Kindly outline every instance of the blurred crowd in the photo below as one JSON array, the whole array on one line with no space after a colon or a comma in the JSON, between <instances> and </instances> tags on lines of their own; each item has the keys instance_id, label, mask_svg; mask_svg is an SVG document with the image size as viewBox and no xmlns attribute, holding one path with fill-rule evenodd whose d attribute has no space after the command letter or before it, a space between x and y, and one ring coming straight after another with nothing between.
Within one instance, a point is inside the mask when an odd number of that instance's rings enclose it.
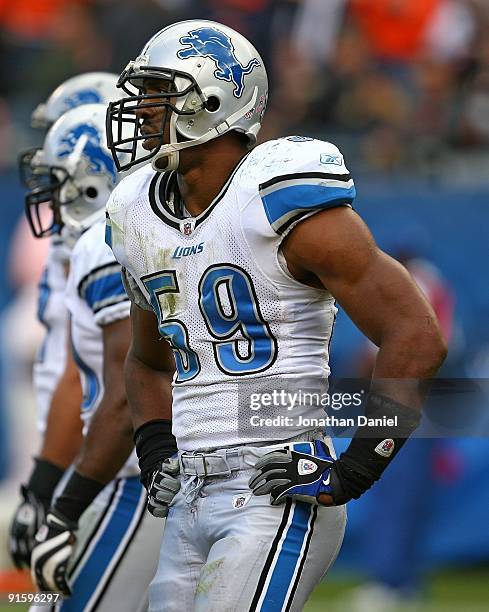
<instances>
[{"instance_id":1,"label":"blurred crowd","mask_svg":"<svg viewBox=\"0 0 489 612\"><path fill-rule=\"evenodd\" d=\"M0 166L11 165L17 151L33 139L27 128L29 113L59 82L76 73L100 69L119 73L152 33L170 23L184 18L209 18L231 25L254 41L269 68L271 83L271 103L262 138L298 131L333 140L341 146L355 166L371 171L396 172L407 168L423 173L443 172L449 158L483 158L489 148L489 44L485 35L489 22L489 3L485 0L16 0L0 0Z\"/></svg>"}]
</instances>

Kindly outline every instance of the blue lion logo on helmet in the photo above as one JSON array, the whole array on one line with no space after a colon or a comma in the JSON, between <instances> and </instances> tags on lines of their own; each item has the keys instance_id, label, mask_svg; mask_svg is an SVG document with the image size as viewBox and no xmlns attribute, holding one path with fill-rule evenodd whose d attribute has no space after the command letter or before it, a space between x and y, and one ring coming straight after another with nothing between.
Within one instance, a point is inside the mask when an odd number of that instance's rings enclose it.
<instances>
[{"instance_id":1,"label":"blue lion logo on helmet","mask_svg":"<svg viewBox=\"0 0 489 612\"><path fill-rule=\"evenodd\" d=\"M79 90L68 96L64 99L64 103L67 109L70 109L87 104L97 103L101 103L103 102L102 98L100 94L97 90L93 89L85 89L83 90Z\"/></svg>"},{"instance_id":2,"label":"blue lion logo on helmet","mask_svg":"<svg viewBox=\"0 0 489 612\"><path fill-rule=\"evenodd\" d=\"M245 88L244 79L245 75L250 74L254 68L261 65L257 58L251 59L246 66L243 66L236 56L233 44L229 36L222 32L212 27L205 27L190 31L188 36L181 36L180 43L188 47L178 51L176 56L180 59L187 59L193 57L199 57L210 58L216 63L216 69L213 75L218 79L233 83L235 87L233 93L235 97L240 98Z\"/></svg>"},{"instance_id":3,"label":"blue lion logo on helmet","mask_svg":"<svg viewBox=\"0 0 489 612\"><path fill-rule=\"evenodd\" d=\"M87 135L88 139L82 151L82 156L86 158L89 163L88 172L92 174L109 174L114 185L116 181L116 171L115 164L111 156L103 150L101 135L97 128L88 124L80 124L67 132L60 142L60 146L57 152L58 157L64 158L70 155L73 151L78 141L82 135Z\"/></svg>"}]
</instances>

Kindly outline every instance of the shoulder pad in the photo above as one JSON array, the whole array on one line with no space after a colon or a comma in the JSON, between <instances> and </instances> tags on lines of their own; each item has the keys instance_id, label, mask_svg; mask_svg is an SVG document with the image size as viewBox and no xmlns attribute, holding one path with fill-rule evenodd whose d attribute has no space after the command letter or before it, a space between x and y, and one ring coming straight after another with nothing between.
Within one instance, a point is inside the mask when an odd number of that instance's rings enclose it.
<instances>
[{"instance_id":1,"label":"shoulder pad","mask_svg":"<svg viewBox=\"0 0 489 612\"><path fill-rule=\"evenodd\" d=\"M289 137L266 143L255 150L259 158L259 191L268 221L277 233L282 234L297 222L323 209L352 204L356 194L354 182L345 165L342 154L336 146L327 142L301 137Z\"/></svg>"},{"instance_id":2,"label":"shoulder pad","mask_svg":"<svg viewBox=\"0 0 489 612\"><path fill-rule=\"evenodd\" d=\"M109 215L115 213L128 207L140 196L146 185L148 185L155 173L150 164L147 164L121 179L112 192L107 203L106 208Z\"/></svg>"}]
</instances>

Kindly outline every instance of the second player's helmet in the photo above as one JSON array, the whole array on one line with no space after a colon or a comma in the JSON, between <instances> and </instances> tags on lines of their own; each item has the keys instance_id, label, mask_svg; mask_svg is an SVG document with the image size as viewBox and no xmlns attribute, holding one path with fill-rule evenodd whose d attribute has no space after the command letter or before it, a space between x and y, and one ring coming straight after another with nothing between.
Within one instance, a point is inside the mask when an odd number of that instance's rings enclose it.
<instances>
[{"instance_id":1,"label":"second player's helmet","mask_svg":"<svg viewBox=\"0 0 489 612\"><path fill-rule=\"evenodd\" d=\"M109 101L117 100L121 94L117 87L118 75L106 72L89 72L69 78L55 89L44 103L38 105L31 115L31 124L33 128L47 129L68 110L82 105L98 103L108 105Z\"/></svg>"},{"instance_id":2,"label":"second player's helmet","mask_svg":"<svg viewBox=\"0 0 489 612\"><path fill-rule=\"evenodd\" d=\"M32 187L26 195L26 213L32 230L35 236L40 237L52 235L61 231L64 239L71 246L85 230L104 215L104 207L117 180L116 168L105 139L105 126L106 106L102 104L88 104L65 113L48 131L42 148L38 149L30 162L28 184Z\"/></svg>"},{"instance_id":3,"label":"second player's helmet","mask_svg":"<svg viewBox=\"0 0 489 612\"><path fill-rule=\"evenodd\" d=\"M152 37L135 60L129 63L117 83L129 96L110 104L107 116L107 139L118 168L124 170L142 161L152 159L152 165L157 171L177 169L180 150L212 140L231 130L246 134L251 144L255 143L267 102L268 94L268 80L263 62L255 48L245 37L228 27L215 22L195 20L181 22L168 26ZM149 138L140 133L142 121L137 110L157 107L170 112L170 142L163 142L166 113L162 113L161 131L150 136L159 138L159 145L143 157L137 156L136 143ZM144 82L164 82L162 90L157 93L144 94ZM122 124L131 124L131 138L122 138ZM121 157L129 152L131 161L123 163Z\"/></svg>"}]
</instances>

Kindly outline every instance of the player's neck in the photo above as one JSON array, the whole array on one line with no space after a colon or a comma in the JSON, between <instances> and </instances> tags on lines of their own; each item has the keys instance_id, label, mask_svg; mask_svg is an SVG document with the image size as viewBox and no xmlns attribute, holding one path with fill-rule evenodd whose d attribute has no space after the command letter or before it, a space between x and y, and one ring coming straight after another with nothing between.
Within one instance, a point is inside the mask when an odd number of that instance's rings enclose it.
<instances>
[{"instance_id":1,"label":"player's neck","mask_svg":"<svg viewBox=\"0 0 489 612\"><path fill-rule=\"evenodd\" d=\"M186 210L193 216L199 215L209 206L220 191L246 151L240 143L233 140L226 140L221 141L217 140L206 145L195 147L194 151L188 149L182 157L178 175L178 183L180 194L184 201Z\"/></svg>"}]
</instances>

